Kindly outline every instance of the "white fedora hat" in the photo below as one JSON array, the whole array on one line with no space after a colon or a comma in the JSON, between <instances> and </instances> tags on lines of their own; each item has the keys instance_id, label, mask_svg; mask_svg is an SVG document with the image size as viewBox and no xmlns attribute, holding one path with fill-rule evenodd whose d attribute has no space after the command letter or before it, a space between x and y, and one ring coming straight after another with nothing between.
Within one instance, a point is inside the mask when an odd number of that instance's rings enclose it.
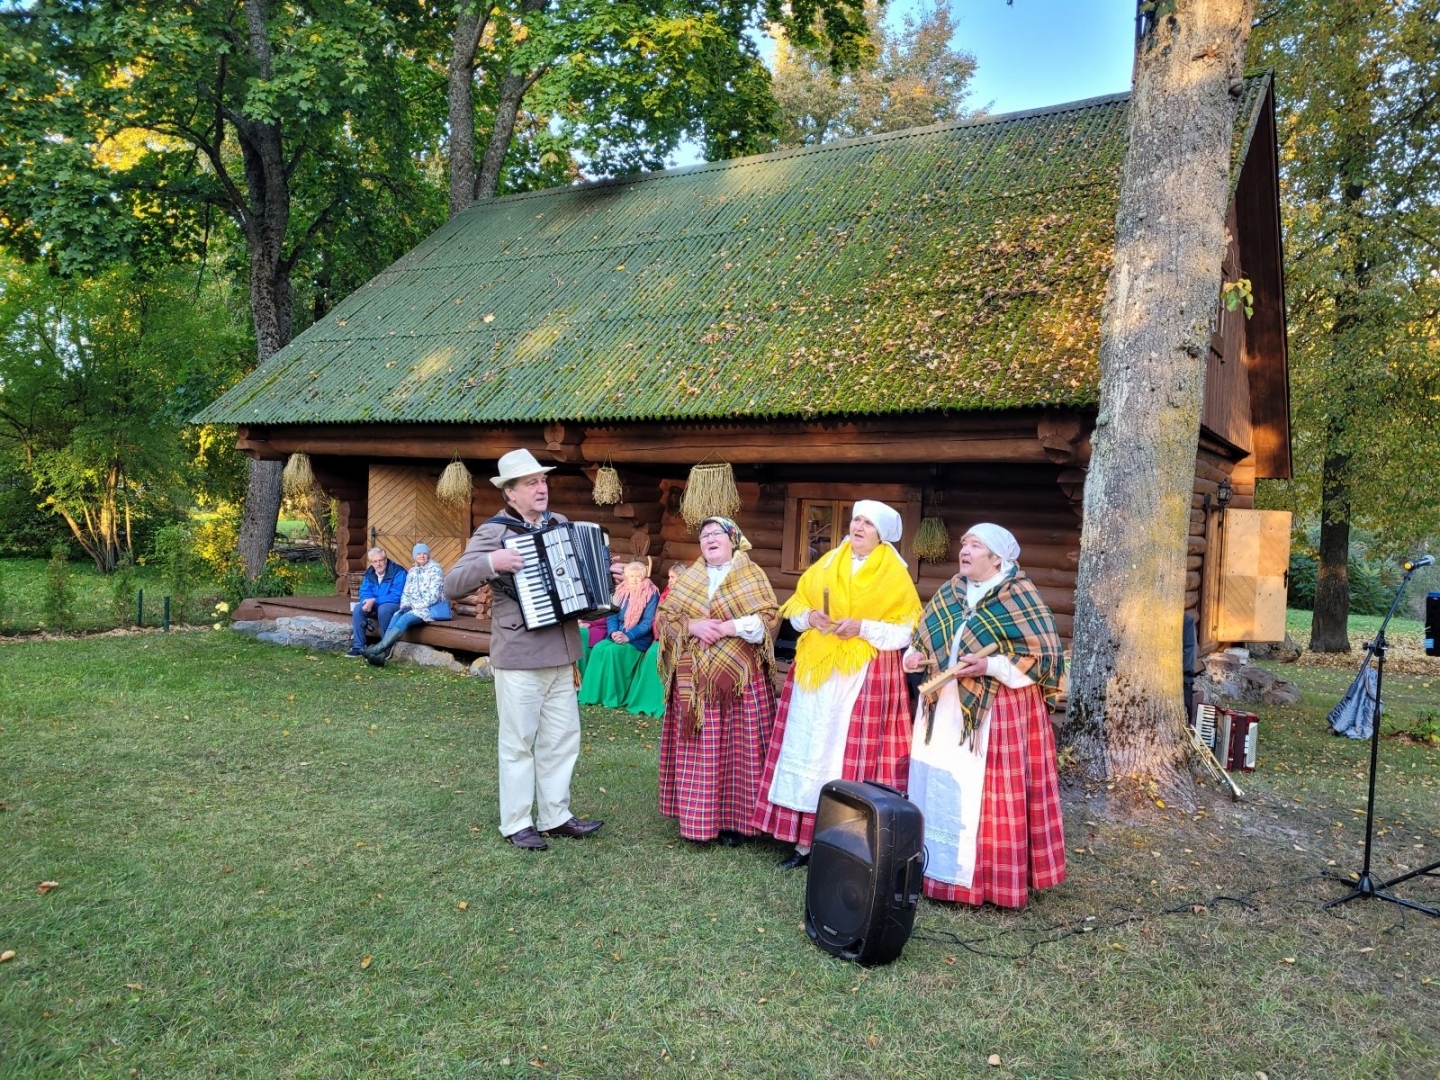
<instances>
[{"instance_id":1,"label":"white fedora hat","mask_svg":"<svg viewBox=\"0 0 1440 1080\"><path fill-rule=\"evenodd\" d=\"M499 475L492 478L492 484L498 488L503 487L508 482L532 475L547 473L556 467L550 466L542 466L528 449L517 449L502 456L498 461Z\"/></svg>"}]
</instances>

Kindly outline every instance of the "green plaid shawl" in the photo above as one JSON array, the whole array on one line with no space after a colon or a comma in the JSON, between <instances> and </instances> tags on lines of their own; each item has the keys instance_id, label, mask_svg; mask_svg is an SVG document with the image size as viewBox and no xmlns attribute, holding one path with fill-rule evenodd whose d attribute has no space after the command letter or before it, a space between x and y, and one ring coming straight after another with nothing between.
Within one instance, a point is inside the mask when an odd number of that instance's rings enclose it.
<instances>
[{"instance_id":1,"label":"green plaid shawl","mask_svg":"<svg viewBox=\"0 0 1440 1080\"><path fill-rule=\"evenodd\" d=\"M1053 707L1060 691L1064 667L1063 652L1052 613L1024 572L1014 568L972 608L967 604L964 580L958 575L940 587L926 607L916 637L916 645L943 668L948 665L951 643L958 632L962 636L958 656L978 652L992 644L1022 672L1030 676L1040 687L1048 706ZM974 732L989 709L998 683L993 678L955 679L961 701L963 740L973 744ZM933 728L933 699L925 702L927 743Z\"/></svg>"}]
</instances>

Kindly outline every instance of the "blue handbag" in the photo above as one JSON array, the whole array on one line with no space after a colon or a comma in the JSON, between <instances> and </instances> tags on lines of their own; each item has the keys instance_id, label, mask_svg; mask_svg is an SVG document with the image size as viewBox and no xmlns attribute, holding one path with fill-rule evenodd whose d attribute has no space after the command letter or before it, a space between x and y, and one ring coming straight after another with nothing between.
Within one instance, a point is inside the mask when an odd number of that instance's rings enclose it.
<instances>
[{"instance_id":1,"label":"blue handbag","mask_svg":"<svg viewBox=\"0 0 1440 1080\"><path fill-rule=\"evenodd\" d=\"M452 620L453 616L450 604L448 598L443 598L430 607L430 615L433 620L440 621Z\"/></svg>"}]
</instances>

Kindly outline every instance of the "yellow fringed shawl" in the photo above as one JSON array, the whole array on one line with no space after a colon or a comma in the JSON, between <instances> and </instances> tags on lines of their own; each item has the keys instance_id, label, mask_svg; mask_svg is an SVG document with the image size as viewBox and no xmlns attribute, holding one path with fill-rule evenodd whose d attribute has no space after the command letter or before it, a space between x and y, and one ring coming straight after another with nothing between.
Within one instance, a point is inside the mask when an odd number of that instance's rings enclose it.
<instances>
[{"instance_id":1,"label":"yellow fringed shawl","mask_svg":"<svg viewBox=\"0 0 1440 1080\"><path fill-rule=\"evenodd\" d=\"M829 589L829 616L837 621L848 617L915 626L923 608L904 561L889 544L882 544L866 558L852 578L852 546L847 539L804 572L794 593L780 609L783 618L811 610L825 610L824 590ZM807 690L817 690L833 673L850 674L858 671L876 655L876 649L861 637L844 639L811 628L799 637L794 668L798 685Z\"/></svg>"}]
</instances>

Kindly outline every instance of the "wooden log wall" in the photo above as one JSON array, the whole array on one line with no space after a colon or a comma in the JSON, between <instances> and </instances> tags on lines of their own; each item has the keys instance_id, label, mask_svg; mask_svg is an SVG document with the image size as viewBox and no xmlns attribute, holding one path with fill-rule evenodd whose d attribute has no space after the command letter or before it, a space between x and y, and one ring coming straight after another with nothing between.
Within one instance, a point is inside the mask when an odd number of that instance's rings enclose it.
<instances>
[{"instance_id":1,"label":"wooden log wall","mask_svg":"<svg viewBox=\"0 0 1440 1080\"><path fill-rule=\"evenodd\" d=\"M324 494L338 501L338 519L336 533L336 593L347 593L349 573L362 572L367 568L366 553L369 549L367 526L368 472L366 463L344 458L313 457L312 468Z\"/></svg>"},{"instance_id":2,"label":"wooden log wall","mask_svg":"<svg viewBox=\"0 0 1440 1080\"><path fill-rule=\"evenodd\" d=\"M1069 639L1073 623L1075 581L1079 555L1080 522L1065 491L1055 482L1059 469L1048 466L1015 466L969 471L940 488L939 515L945 523L952 549L943 563L921 563L917 588L924 601L956 572L960 539L966 527L982 521L992 521L1013 531L1022 547L1021 564L1054 612L1062 638ZM765 483L736 480L742 506L736 519L753 546L749 557L765 570L782 603L792 594L799 575L782 568L782 547L787 484L771 477ZM678 511L685 481L672 478L661 482L665 509L659 532L664 541L662 571L675 561L690 563L700 554L695 535ZM883 478L888 483L917 479L891 470ZM812 483L814 477L794 477ZM866 482L851 478L847 483Z\"/></svg>"}]
</instances>

